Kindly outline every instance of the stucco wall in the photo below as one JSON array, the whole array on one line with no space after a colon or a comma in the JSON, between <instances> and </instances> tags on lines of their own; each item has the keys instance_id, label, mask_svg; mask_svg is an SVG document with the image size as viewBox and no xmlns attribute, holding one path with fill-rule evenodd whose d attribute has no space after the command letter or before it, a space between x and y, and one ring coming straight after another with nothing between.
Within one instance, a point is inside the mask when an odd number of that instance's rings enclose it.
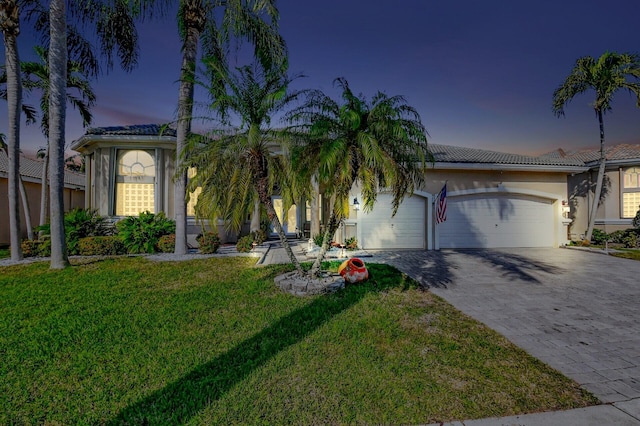
<instances>
[{"instance_id":1,"label":"stucco wall","mask_svg":"<svg viewBox=\"0 0 640 426\"><path fill-rule=\"evenodd\" d=\"M8 200L8 180L5 178L0 178L0 246L10 245L9 213ZM40 211L40 194L41 188L40 183L25 181L25 188L29 202L31 222L33 227L38 226ZM75 208L84 208L84 190L74 190L65 188L63 196L65 211ZM20 200L20 213L21 235L23 239L27 239L27 230L22 203Z\"/></svg>"}]
</instances>

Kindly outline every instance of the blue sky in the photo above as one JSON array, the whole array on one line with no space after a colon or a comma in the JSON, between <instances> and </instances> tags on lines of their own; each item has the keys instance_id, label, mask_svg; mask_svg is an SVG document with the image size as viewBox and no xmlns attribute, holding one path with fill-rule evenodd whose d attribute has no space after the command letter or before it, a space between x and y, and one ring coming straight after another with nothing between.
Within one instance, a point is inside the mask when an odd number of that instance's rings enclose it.
<instances>
[{"instance_id":1,"label":"blue sky","mask_svg":"<svg viewBox=\"0 0 640 426\"><path fill-rule=\"evenodd\" d=\"M640 4L637 0L611 0L607 2L588 0L484 1L460 0L456 1L402 0L394 2L375 0L325 0L321 1L279 0L280 26L289 48L291 73L304 73L307 77L296 82L295 88L317 88L337 96L332 80L344 76L354 90L370 98L378 89L390 95L404 95L408 103L417 109L429 133L429 142L536 155L557 148L572 149L598 146L597 120L591 106L593 93L578 97L567 107L565 118L556 118L551 111L552 93L568 74L577 58L587 55L598 56L607 50L619 52L640 52L637 28ZM115 70L93 83L99 102L94 110L94 127L171 121L175 116L180 58L180 49L174 17L140 25L141 58L139 67L130 74ZM614 98L613 111L605 116L607 144L640 143L640 111L627 93L621 92ZM45 144L38 127L23 127L22 148L27 152ZM67 138L68 143L84 134L76 112L68 109ZM23 28L20 44L22 59L29 59L31 41L28 28ZM6 132L6 107L0 106L0 131ZM25 100L37 105L37 99Z\"/></svg>"}]
</instances>

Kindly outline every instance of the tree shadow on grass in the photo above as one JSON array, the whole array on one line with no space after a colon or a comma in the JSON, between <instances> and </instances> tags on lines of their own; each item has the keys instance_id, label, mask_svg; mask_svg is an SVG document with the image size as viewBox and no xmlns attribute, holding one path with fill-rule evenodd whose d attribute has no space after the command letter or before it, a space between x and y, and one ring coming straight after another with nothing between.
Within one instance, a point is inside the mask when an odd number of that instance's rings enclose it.
<instances>
[{"instance_id":1,"label":"tree shadow on grass","mask_svg":"<svg viewBox=\"0 0 640 426\"><path fill-rule=\"evenodd\" d=\"M487 263L496 268L503 278L507 278L513 280L521 280L529 283L540 284L541 282L533 273L537 273L542 272L552 274L562 273L562 269L550 264L536 260L532 258L505 251L486 249L457 249L456 252L462 254L476 258L485 263Z\"/></svg>"},{"instance_id":2,"label":"tree shadow on grass","mask_svg":"<svg viewBox=\"0 0 640 426\"><path fill-rule=\"evenodd\" d=\"M334 294L318 297L307 305L285 316L267 328L211 361L198 367L172 383L125 408L107 424L113 425L128 424L142 425L165 424L180 424L186 422L214 401L220 398L233 387L280 352L302 340L337 315L355 305L368 293L386 291L392 288L409 288L411 284L410 280L406 280L400 272L392 268L372 264L369 268L371 278L363 284L349 286L345 289Z\"/></svg>"}]
</instances>

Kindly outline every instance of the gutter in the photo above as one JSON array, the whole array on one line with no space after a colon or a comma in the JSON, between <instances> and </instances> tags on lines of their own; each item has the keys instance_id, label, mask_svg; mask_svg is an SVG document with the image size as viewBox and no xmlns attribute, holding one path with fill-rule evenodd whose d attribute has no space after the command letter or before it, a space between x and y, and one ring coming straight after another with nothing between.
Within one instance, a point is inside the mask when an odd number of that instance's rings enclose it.
<instances>
[{"instance_id":1,"label":"gutter","mask_svg":"<svg viewBox=\"0 0 640 426\"><path fill-rule=\"evenodd\" d=\"M501 171L522 171L545 172L572 173L579 173L588 171L590 167L574 165L544 165L522 164L481 163L461 163L437 162L430 168L444 170L478 170Z\"/></svg>"}]
</instances>

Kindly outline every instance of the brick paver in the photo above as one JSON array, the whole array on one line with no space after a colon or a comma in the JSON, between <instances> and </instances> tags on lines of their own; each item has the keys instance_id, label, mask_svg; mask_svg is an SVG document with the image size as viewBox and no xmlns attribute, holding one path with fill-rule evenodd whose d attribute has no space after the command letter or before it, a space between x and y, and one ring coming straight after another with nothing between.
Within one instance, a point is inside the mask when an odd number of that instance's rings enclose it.
<instances>
[{"instance_id":1,"label":"brick paver","mask_svg":"<svg viewBox=\"0 0 640 426\"><path fill-rule=\"evenodd\" d=\"M605 402L628 401L640 397L640 262L569 249L508 249L502 250L444 250L437 252L376 252L370 261L389 263L416 279L461 310L499 332L531 354L572 378Z\"/></svg>"}]
</instances>

